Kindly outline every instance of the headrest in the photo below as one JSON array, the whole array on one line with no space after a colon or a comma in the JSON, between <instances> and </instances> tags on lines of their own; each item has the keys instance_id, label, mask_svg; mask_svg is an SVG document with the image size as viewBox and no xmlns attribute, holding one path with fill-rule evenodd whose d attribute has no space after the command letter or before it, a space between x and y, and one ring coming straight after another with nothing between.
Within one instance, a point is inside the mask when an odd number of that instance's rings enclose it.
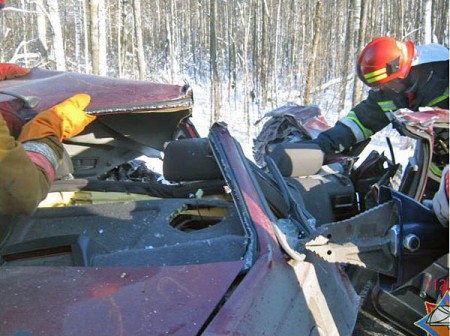
<instances>
[{"instance_id":1,"label":"headrest","mask_svg":"<svg viewBox=\"0 0 450 336\"><path fill-rule=\"evenodd\" d=\"M184 181L213 180L222 179L223 177L221 172L214 157L207 138L190 138L188 139L181 139L169 142L164 151L163 168L163 174L165 179L169 181Z\"/></svg>"},{"instance_id":2,"label":"headrest","mask_svg":"<svg viewBox=\"0 0 450 336\"><path fill-rule=\"evenodd\" d=\"M309 143L283 143L277 145L269 155L277 165L282 175L286 177L292 177L313 175L318 172L323 164L324 158L324 154L317 144Z\"/></svg>"}]
</instances>

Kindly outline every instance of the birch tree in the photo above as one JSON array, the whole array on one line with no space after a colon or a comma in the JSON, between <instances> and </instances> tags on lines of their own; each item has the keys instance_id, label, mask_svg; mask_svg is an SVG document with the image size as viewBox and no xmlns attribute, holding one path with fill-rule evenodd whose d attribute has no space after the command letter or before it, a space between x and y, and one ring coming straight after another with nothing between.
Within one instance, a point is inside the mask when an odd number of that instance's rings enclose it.
<instances>
[{"instance_id":1,"label":"birch tree","mask_svg":"<svg viewBox=\"0 0 450 336\"><path fill-rule=\"evenodd\" d=\"M136 38L136 54L138 61L139 79L144 80L148 76L146 75L147 69L145 59L144 47L142 35L142 31L141 12L140 0L133 0L134 26L134 30Z\"/></svg>"},{"instance_id":2,"label":"birch tree","mask_svg":"<svg viewBox=\"0 0 450 336\"><path fill-rule=\"evenodd\" d=\"M58 0L47 0L48 10L49 14L48 15L52 31L52 41L54 58L56 70L65 71L66 69L65 54L63 36L61 26L59 11Z\"/></svg>"},{"instance_id":3,"label":"birch tree","mask_svg":"<svg viewBox=\"0 0 450 336\"><path fill-rule=\"evenodd\" d=\"M36 6L37 18L37 22L38 38L42 46L43 51L42 55L46 61L48 55L47 34L47 17L48 13L46 13L44 4L43 0L36 0Z\"/></svg>"},{"instance_id":4,"label":"birch tree","mask_svg":"<svg viewBox=\"0 0 450 336\"><path fill-rule=\"evenodd\" d=\"M169 0L168 5L167 3L168 8L166 8L166 19L165 17L166 25L167 38L168 50L169 78L172 83L175 77L175 73L177 72L178 68L176 58L176 53L175 30L175 22L174 17L176 12L175 9L175 0Z\"/></svg>"},{"instance_id":5,"label":"birch tree","mask_svg":"<svg viewBox=\"0 0 450 336\"><path fill-rule=\"evenodd\" d=\"M88 74L89 73L91 72L91 68L90 63L91 56L89 52L89 44L88 23L88 13L86 1L88 0L80 0L81 2L81 7L83 20L83 24L84 38L83 42L84 50L84 54L85 70Z\"/></svg>"},{"instance_id":6,"label":"birch tree","mask_svg":"<svg viewBox=\"0 0 450 336\"><path fill-rule=\"evenodd\" d=\"M360 0L350 0L350 5L348 13L345 37L345 41L344 60L342 70L342 83L341 88L339 105L338 112L338 119L342 110L344 110L347 94L347 88L348 78L350 75L354 75L354 66L352 66L351 60L354 59L354 42L355 22L358 18L360 13L356 12L360 10Z\"/></svg>"},{"instance_id":7,"label":"birch tree","mask_svg":"<svg viewBox=\"0 0 450 336\"><path fill-rule=\"evenodd\" d=\"M369 0L361 0L360 12L355 12L355 20L359 22L358 32L358 36L357 51L361 52L365 45L366 28L368 23L367 20L367 12ZM355 76L353 87L352 104L353 106L360 102L362 99L363 83L358 79L356 75ZM356 60L352 60L355 65Z\"/></svg>"},{"instance_id":8,"label":"birch tree","mask_svg":"<svg viewBox=\"0 0 450 336\"><path fill-rule=\"evenodd\" d=\"M322 1L318 0L316 4L315 14L314 21L314 35L312 47L306 80L304 94L304 104L307 105L311 103L310 99L310 95L314 82L314 78L316 70L315 63L316 65L316 57L319 45L319 40L321 27L322 13Z\"/></svg>"},{"instance_id":9,"label":"birch tree","mask_svg":"<svg viewBox=\"0 0 450 336\"><path fill-rule=\"evenodd\" d=\"M432 1L430 0L426 0L422 3L424 4L423 27L424 43L427 44L432 43L432 37L433 33L432 28Z\"/></svg>"},{"instance_id":10,"label":"birch tree","mask_svg":"<svg viewBox=\"0 0 450 336\"><path fill-rule=\"evenodd\" d=\"M98 59L99 65L99 75L106 75L108 67L107 64L107 50L106 27L106 17L105 4L105 0L98 0L98 18L99 22L98 39L98 51L99 61Z\"/></svg>"},{"instance_id":11,"label":"birch tree","mask_svg":"<svg viewBox=\"0 0 450 336\"><path fill-rule=\"evenodd\" d=\"M219 85L219 78L217 66L217 47L216 24L216 17L217 13L215 0L210 0L210 48L211 86L211 104L213 111L213 120L218 122L221 118L220 108Z\"/></svg>"},{"instance_id":12,"label":"birch tree","mask_svg":"<svg viewBox=\"0 0 450 336\"><path fill-rule=\"evenodd\" d=\"M270 91L270 69L271 35L271 28L272 14L270 4L268 0L264 0L261 2L257 1L259 4L257 13L255 14L258 19L254 19L262 22L260 22L261 31L258 43L259 47L259 54L257 54L255 63L256 67L257 89L258 87L257 93L259 96L261 108L266 109L269 103ZM257 50L253 51L257 53Z\"/></svg>"},{"instance_id":13,"label":"birch tree","mask_svg":"<svg viewBox=\"0 0 450 336\"><path fill-rule=\"evenodd\" d=\"M77 70L81 72L81 63L82 65L81 57L82 35L82 28L81 17L82 11L80 7L80 2L78 1L74 1L73 9L74 15L75 39L74 43L75 47L75 58L77 65Z\"/></svg>"},{"instance_id":14,"label":"birch tree","mask_svg":"<svg viewBox=\"0 0 450 336\"><path fill-rule=\"evenodd\" d=\"M90 0L89 4L90 24L90 45L92 68L92 73L96 75L100 75L100 66L99 43L99 19L98 12L99 0Z\"/></svg>"},{"instance_id":15,"label":"birch tree","mask_svg":"<svg viewBox=\"0 0 450 336\"><path fill-rule=\"evenodd\" d=\"M107 71L106 52L106 26L105 22L106 20L105 11L104 0L90 0L90 44L91 48L92 70L93 74L100 75L106 75Z\"/></svg>"}]
</instances>

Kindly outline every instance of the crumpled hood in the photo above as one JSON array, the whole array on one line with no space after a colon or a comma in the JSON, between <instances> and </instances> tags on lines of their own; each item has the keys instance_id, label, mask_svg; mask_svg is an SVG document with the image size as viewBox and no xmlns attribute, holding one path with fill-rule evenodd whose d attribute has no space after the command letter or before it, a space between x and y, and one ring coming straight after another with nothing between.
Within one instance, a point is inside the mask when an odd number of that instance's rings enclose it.
<instances>
[{"instance_id":1,"label":"crumpled hood","mask_svg":"<svg viewBox=\"0 0 450 336\"><path fill-rule=\"evenodd\" d=\"M105 267L100 268L52 267L5 267L0 274L0 295L2 303L0 311L0 327L1 335L82 335L86 336L143 335L196 335L212 313L243 266L243 261L206 264L165 267L137 268Z\"/></svg>"}]
</instances>

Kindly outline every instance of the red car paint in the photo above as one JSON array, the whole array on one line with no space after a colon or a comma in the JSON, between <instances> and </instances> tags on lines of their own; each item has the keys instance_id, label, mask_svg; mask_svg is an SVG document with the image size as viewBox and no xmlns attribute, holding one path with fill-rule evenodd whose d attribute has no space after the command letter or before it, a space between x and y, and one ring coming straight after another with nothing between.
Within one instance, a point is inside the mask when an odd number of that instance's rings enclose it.
<instances>
[{"instance_id":1,"label":"red car paint","mask_svg":"<svg viewBox=\"0 0 450 336\"><path fill-rule=\"evenodd\" d=\"M223 296L242 267L243 262L225 262L214 264L143 268L103 267L99 268L53 267L5 267L0 273L0 335L19 335L22 331L28 335L134 335L195 335L222 300Z\"/></svg>"}]
</instances>

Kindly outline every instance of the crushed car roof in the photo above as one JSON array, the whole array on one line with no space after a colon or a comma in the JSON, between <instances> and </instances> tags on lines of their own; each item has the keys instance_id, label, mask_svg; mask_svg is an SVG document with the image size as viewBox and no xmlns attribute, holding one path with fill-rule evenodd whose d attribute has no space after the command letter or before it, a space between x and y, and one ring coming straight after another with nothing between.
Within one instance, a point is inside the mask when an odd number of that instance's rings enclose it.
<instances>
[{"instance_id":1,"label":"crushed car roof","mask_svg":"<svg viewBox=\"0 0 450 336\"><path fill-rule=\"evenodd\" d=\"M19 97L31 105L38 104L29 110L40 112L77 93L87 93L91 95L91 101L88 111L95 114L116 113L142 110L147 111L151 110L158 111L190 107L192 103L192 91L187 83L183 86L150 82L91 75L73 72L62 72L37 68L33 68L29 75L21 78L0 82L0 102L10 100Z\"/></svg>"}]
</instances>

